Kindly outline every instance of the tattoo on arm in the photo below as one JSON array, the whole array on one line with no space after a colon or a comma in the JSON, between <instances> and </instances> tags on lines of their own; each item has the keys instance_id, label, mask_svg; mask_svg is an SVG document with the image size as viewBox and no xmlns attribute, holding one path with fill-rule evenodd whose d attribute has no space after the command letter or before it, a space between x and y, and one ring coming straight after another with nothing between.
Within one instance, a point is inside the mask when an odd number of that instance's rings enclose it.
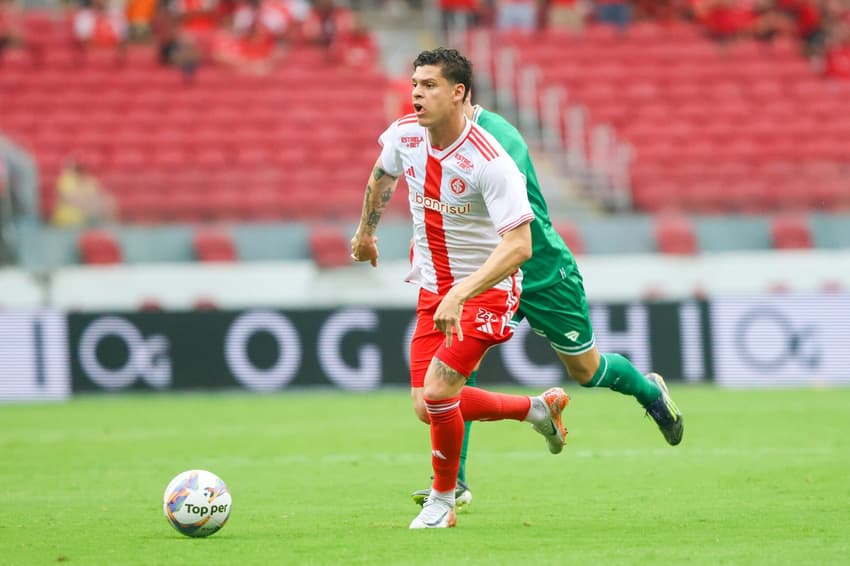
<instances>
[{"instance_id":1,"label":"tattoo on arm","mask_svg":"<svg viewBox=\"0 0 850 566\"><path fill-rule=\"evenodd\" d=\"M389 174L384 170L380 167L374 167L372 175L375 181L379 181L382 177L386 176L392 179L396 179L398 177Z\"/></svg>"},{"instance_id":2,"label":"tattoo on arm","mask_svg":"<svg viewBox=\"0 0 850 566\"><path fill-rule=\"evenodd\" d=\"M394 185L391 185L380 192L379 197L379 201L374 208L371 201L373 188L371 181L366 188L365 204L363 217L366 226L373 228L377 227L383 212L387 205L394 191ZM394 181L398 178L389 174L380 167L374 167L372 174L372 179L377 182L386 177Z\"/></svg>"}]
</instances>

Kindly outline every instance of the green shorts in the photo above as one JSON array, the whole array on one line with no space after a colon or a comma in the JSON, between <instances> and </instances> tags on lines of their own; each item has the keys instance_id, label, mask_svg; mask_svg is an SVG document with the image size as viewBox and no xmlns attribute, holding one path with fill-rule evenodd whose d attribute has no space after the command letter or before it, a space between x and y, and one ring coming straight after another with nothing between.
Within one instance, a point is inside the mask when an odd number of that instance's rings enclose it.
<instances>
[{"instance_id":1,"label":"green shorts","mask_svg":"<svg viewBox=\"0 0 850 566\"><path fill-rule=\"evenodd\" d=\"M527 319L534 332L547 338L554 350L561 354L578 355L593 349L595 342L582 276L575 268L566 278L555 284L538 290L522 293L518 311L512 320L511 325L516 327L523 318Z\"/></svg>"}]
</instances>

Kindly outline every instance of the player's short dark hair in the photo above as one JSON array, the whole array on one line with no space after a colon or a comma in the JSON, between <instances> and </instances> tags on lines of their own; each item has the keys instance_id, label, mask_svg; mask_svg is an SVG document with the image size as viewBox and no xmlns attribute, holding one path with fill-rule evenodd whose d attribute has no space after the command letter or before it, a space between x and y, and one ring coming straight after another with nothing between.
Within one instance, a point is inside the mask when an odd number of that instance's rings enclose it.
<instances>
[{"instance_id":1,"label":"player's short dark hair","mask_svg":"<svg viewBox=\"0 0 850 566\"><path fill-rule=\"evenodd\" d=\"M422 51L416 58L413 63L413 67L414 71L421 66L429 65L440 66L442 70L442 75L454 84L461 84L465 87L464 100L469 96L471 90L472 76L472 63L456 49L441 47L432 50Z\"/></svg>"}]
</instances>

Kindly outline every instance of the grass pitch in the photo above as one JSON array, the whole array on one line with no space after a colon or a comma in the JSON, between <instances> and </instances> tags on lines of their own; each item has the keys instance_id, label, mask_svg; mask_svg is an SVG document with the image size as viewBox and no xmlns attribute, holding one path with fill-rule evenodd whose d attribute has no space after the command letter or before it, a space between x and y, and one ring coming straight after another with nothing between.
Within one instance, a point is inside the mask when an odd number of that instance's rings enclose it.
<instances>
[{"instance_id":1,"label":"grass pitch","mask_svg":"<svg viewBox=\"0 0 850 566\"><path fill-rule=\"evenodd\" d=\"M93 565L252 564L644 564L651 563L728 564L847 564L850 554L850 390L730 391L673 384L672 393L686 415L685 439L679 447L670 447L632 400L611 392L569 389L573 399L564 416L570 432L565 453L553 457L526 423L475 423L468 469L474 500L453 530L409 531L407 525L417 512L409 492L429 485L430 457L427 427L414 419L406 391L391 390L370 394L288 392L271 396L228 395L90 396L59 405L0 406L0 563L8 565L67 563ZM224 477L234 497L233 512L225 529L207 539L188 539L172 529L161 514L161 496L168 481L181 470L204 467Z\"/></svg>"}]
</instances>

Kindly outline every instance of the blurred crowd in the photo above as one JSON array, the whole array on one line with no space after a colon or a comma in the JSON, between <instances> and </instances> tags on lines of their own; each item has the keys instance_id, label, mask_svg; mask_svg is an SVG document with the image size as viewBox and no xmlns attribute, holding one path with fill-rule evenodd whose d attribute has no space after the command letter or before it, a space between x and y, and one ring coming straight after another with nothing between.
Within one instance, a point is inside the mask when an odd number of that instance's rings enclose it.
<instances>
[{"instance_id":1,"label":"blurred crowd","mask_svg":"<svg viewBox=\"0 0 850 566\"><path fill-rule=\"evenodd\" d=\"M67 23L79 48L121 48L131 42L151 42L157 45L162 63L173 65L190 74L200 65L213 62L252 73L267 73L292 48L301 45L323 46L331 58L359 66L375 61L376 47L373 36L354 11L331 0L74 0L65 8ZM776 37L797 38L805 55L822 64L826 75L850 79L850 0L438 0L444 30L483 25L501 29L537 30L547 28L566 28L579 30L588 23L601 21L624 29L636 20L693 21L720 42L749 37L768 42ZM0 59L4 50L28 42L20 22L19 0L0 0Z\"/></svg>"},{"instance_id":2,"label":"blurred crowd","mask_svg":"<svg viewBox=\"0 0 850 566\"><path fill-rule=\"evenodd\" d=\"M625 29L634 21L651 20L662 22L689 21L701 26L707 35L721 41L750 38L768 42L779 37L799 39L803 54L822 64L826 75L850 79L850 0L439 0L444 28L478 26L490 26L499 29L533 30L566 28L578 31L584 26L594 22L608 24Z\"/></svg>"},{"instance_id":3,"label":"blurred crowd","mask_svg":"<svg viewBox=\"0 0 850 566\"><path fill-rule=\"evenodd\" d=\"M373 62L376 48L372 35L354 11L336 4L333 0L75 0L64 7L64 17L75 46L80 49L115 50L119 55L127 45L135 43L154 43L163 64L174 65L190 75L201 65L215 63L250 73L269 73L288 50L303 45L323 47L331 59L354 65L364 65ZM37 42L37 38L28 37L22 22L23 15L16 0L0 0L0 59L5 49Z\"/></svg>"}]
</instances>

